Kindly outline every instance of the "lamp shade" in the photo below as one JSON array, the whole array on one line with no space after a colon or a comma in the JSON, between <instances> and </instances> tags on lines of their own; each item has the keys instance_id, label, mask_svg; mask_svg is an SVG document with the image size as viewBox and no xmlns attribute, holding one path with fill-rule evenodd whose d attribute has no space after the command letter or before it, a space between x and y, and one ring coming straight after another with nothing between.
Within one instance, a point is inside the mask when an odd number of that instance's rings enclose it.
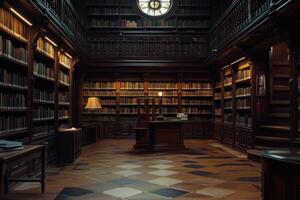
<instances>
[{"instance_id":1,"label":"lamp shade","mask_svg":"<svg viewBox=\"0 0 300 200\"><path fill-rule=\"evenodd\" d=\"M101 109L102 107L100 101L100 99L96 97L89 97L86 106L85 104L85 109L92 110Z\"/></svg>"}]
</instances>

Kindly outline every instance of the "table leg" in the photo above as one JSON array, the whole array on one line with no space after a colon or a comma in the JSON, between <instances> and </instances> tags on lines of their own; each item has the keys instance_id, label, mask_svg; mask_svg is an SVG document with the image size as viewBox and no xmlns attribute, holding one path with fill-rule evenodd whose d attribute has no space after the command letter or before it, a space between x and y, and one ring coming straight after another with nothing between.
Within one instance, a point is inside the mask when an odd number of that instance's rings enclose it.
<instances>
[{"instance_id":1,"label":"table leg","mask_svg":"<svg viewBox=\"0 0 300 200\"><path fill-rule=\"evenodd\" d=\"M46 148L47 147L43 146L41 152L42 156L41 154L42 159L41 168L41 192L44 193L45 191L45 178L46 162Z\"/></svg>"},{"instance_id":2,"label":"table leg","mask_svg":"<svg viewBox=\"0 0 300 200\"><path fill-rule=\"evenodd\" d=\"M5 170L6 172L5 168L5 164L4 161L1 161L0 164L0 200L3 200L4 198L5 182Z\"/></svg>"}]
</instances>

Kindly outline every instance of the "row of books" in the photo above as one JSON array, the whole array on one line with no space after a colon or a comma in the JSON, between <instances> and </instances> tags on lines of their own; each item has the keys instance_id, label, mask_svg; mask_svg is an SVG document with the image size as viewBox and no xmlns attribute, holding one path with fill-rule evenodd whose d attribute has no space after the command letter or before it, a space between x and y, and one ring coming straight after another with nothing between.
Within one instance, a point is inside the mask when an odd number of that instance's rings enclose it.
<instances>
[{"instance_id":1,"label":"row of books","mask_svg":"<svg viewBox=\"0 0 300 200\"><path fill-rule=\"evenodd\" d=\"M39 106L39 107L34 108L33 113L33 117L35 120L44 119L54 118L54 112L53 108Z\"/></svg>"},{"instance_id":2,"label":"row of books","mask_svg":"<svg viewBox=\"0 0 300 200\"><path fill-rule=\"evenodd\" d=\"M47 40L40 37L37 42L37 50L42 52L49 56L49 57L54 58L54 46L48 41Z\"/></svg>"},{"instance_id":3,"label":"row of books","mask_svg":"<svg viewBox=\"0 0 300 200\"><path fill-rule=\"evenodd\" d=\"M69 117L69 109L59 109L58 114L59 117L61 118L65 118Z\"/></svg>"},{"instance_id":4,"label":"row of books","mask_svg":"<svg viewBox=\"0 0 300 200\"><path fill-rule=\"evenodd\" d=\"M233 122L233 115L231 114L224 114L224 122L228 122L231 123Z\"/></svg>"},{"instance_id":5,"label":"row of books","mask_svg":"<svg viewBox=\"0 0 300 200\"><path fill-rule=\"evenodd\" d=\"M214 95L214 99L221 99L221 93L215 93Z\"/></svg>"},{"instance_id":6,"label":"row of books","mask_svg":"<svg viewBox=\"0 0 300 200\"><path fill-rule=\"evenodd\" d=\"M60 54L59 60L61 64L68 68L71 68L71 60L72 62L71 58L70 58L66 55L62 53L63 54Z\"/></svg>"},{"instance_id":7,"label":"row of books","mask_svg":"<svg viewBox=\"0 0 300 200\"><path fill-rule=\"evenodd\" d=\"M41 63L34 61L33 68L33 72L34 74L42 76L47 78L55 80L54 79L54 71L52 67L47 66L43 63Z\"/></svg>"},{"instance_id":8,"label":"row of books","mask_svg":"<svg viewBox=\"0 0 300 200\"><path fill-rule=\"evenodd\" d=\"M91 7L90 6L88 14L89 13L90 14L96 14L107 15L111 15L128 14L133 14L133 10L134 11L132 8L124 7L118 8L120 7Z\"/></svg>"},{"instance_id":9,"label":"row of books","mask_svg":"<svg viewBox=\"0 0 300 200\"><path fill-rule=\"evenodd\" d=\"M159 99L161 98L156 98L155 101L156 105L159 105L161 100L162 100L162 104L168 105L171 104L178 104L178 98L165 98Z\"/></svg>"},{"instance_id":10,"label":"row of books","mask_svg":"<svg viewBox=\"0 0 300 200\"><path fill-rule=\"evenodd\" d=\"M235 119L235 123L240 125L247 126L251 126L252 122L252 119L250 115L248 114L243 114L245 115L241 114L237 114Z\"/></svg>"},{"instance_id":11,"label":"row of books","mask_svg":"<svg viewBox=\"0 0 300 200\"><path fill-rule=\"evenodd\" d=\"M33 98L35 101L46 102L54 102L55 98L54 92L46 91L47 90L38 89L34 88L33 94Z\"/></svg>"},{"instance_id":12,"label":"row of books","mask_svg":"<svg viewBox=\"0 0 300 200\"><path fill-rule=\"evenodd\" d=\"M245 108L249 108L251 106L251 102L249 98L245 98L247 99L238 99L236 102L237 108L242 108L240 109Z\"/></svg>"},{"instance_id":13,"label":"row of books","mask_svg":"<svg viewBox=\"0 0 300 200\"><path fill-rule=\"evenodd\" d=\"M27 78L27 76L19 73L13 72L10 71L5 68L1 67L0 68L0 83L2 83L6 85L15 86L20 87L27 88L28 83Z\"/></svg>"},{"instance_id":14,"label":"row of books","mask_svg":"<svg viewBox=\"0 0 300 200\"><path fill-rule=\"evenodd\" d=\"M183 105L211 105L212 103L212 101L208 100L192 99L183 99L182 102Z\"/></svg>"},{"instance_id":15,"label":"row of books","mask_svg":"<svg viewBox=\"0 0 300 200\"><path fill-rule=\"evenodd\" d=\"M231 98L232 98L232 91L225 91L224 94L224 98L228 98L226 99Z\"/></svg>"},{"instance_id":16,"label":"row of books","mask_svg":"<svg viewBox=\"0 0 300 200\"><path fill-rule=\"evenodd\" d=\"M224 76L224 86L229 85L233 84L232 83L232 77L230 77L226 76L225 78Z\"/></svg>"},{"instance_id":17,"label":"row of books","mask_svg":"<svg viewBox=\"0 0 300 200\"><path fill-rule=\"evenodd\" d=\"M54 133L54 125L52 124L44 124L40 125L37 126L36 124L33 128L33 132L34 136L37 136L45 134Z\"/></svg>"},{"instance_id":18,"label":"row of books","mask_svg":"<svg viewBox=\"0 0 300 200\"><path fill-rule=\"evenodd\" d=\"M137 104L138 103L137 98L120 98L120 104ZM113 102L116 103L115 100L113 100L111 102L115 101Z\"/></svg>"},{"instance_id":19,"label":"row of books","mask_svg":"<svg viewBox=\"0 0 300 200\"><path fill-rule=\"evenodd\" d=\"M143 90L141 91L132 91L128 90L130 91L125 90L121 90L120 92L120 96L144 96L144 91Z\"/></svg>"},{"instance_id":20,"label":"row of books","mask_svg":"<svg viewBox=\"0 0 300 200\"><path fill-rule=\"evenodd\" d=\"M178 96L178 91L174 90L170 90L172 91L163 91L163 96L165 97L170 96L170 97L174 96ZM148 96L158 97L159 96L158 92L159 93L156 89L155 91L150 91L148 92Z\"/></svg>"},{"instance_id":21,"label":"row of books","mask_svg":"<svg viewBox=\"0 0 300 200\"><path fill-rule=\"evenodd\" d=\"M208 20L196 20L188 19L182 20L184 19L179 19L177 22L177 26L182 27L202 27L204 28L209 27L210 23L210 21Z\"/></svg>"},{"instance_id":22,"label":"row of books","mask_svg":"<svg viewBox=\"0 0 300 200\"><path fill-rule=\"evenodd\" d=\"M116 100L114 99L101 99L101 104L104 105L116 105ZM122 102L121 100L120 102Z\"/></svg>"},{"instance_id":23,"label":"row of books","mask_svg":"<svg viewBox=\"0 0 300 200\"><path fill-rule=\"evenodd\" d=\"M104 97L106 96L111 97L115 97L116 95L116 91L84 91L83 94L85 96L98 96L102 97L100 96Z\"/></svg>"},{"instance_id":24,"label":"row of books","mask_svg":"<svg viewBox=\"0 0 300 200\"><path fill-rule=\"evenodd\" d=\"M236 81L247 79L250 79L251 77L251 70L249 69L246 69L238 71L236 77Z\"/></svg>"},{"instance_id":25,"label":"row of books","mask_svg":"<svg viewBox=\"0 0 300 200\"><path fill-rule=\"evenodd\" d=\"M58 97L58 101L61 103L69 103L70 99L69 101L69 93L67 92L59 92Z\"/></svg>"},{"instance_id":26,"label":"row of books","mask_svg":"<svg viewBox=\"0 0 300 200\"><path fill-rule=\"evenodd\" d=\"M179 3L178 4L179 6L190 5L188 6L192 5L197 6L206 5L210 5L210 2L212 1L208 0L196 0L198 1L192 0L181 0L177 2Z\"/></svg>"},{"instance_id":27,"label":"row of books","mask_svg":"<svg viewBox=\"0 0 300 200\"><path fill-rule=\"evenodd\" d=\"M143 23L142 20L134 20L122 19L120 23L121 27L124 28L132 28L143 27Z\"/></svg>"},{"instance_id":28,"label":"row of books","mask_svg":"<svg viewBox=\"0 0 300 200\"><path fill-rule=\"evenodd\" d=\"M178 89L177 84L178 83L164 82L150 82L149 85L149 90L154 89L163 89L161 90L168 89L172 89L176 90Z\"/></svg>"},{"instance_id":29,"label":"row of books","mask_svg":"<svg viewBox=\"0 0 300 200\"><path fill-rule=\"evenodd\" d=\"M206 16L210 14L210 11L209 10L195 7L191 7L193 8L182 8L177 10L176 14L179 15L201 15Z\"/></svg>"},{"instance_id":30,"label":"row of books","mask_svg":"<svg viewBox=\"0 0 300 200\"><path fill-rule=\"evenodd\" d=\"M6 93L0 92L0 108L10 108L8 109L14 108L16 109L21 108L25 108L27 107L26 102L26 96L24 94L16 93Z\"/></svg>"},{"instance_id":31,"label":"row of books","mask_svg":"<svg viewBox=\"0 0 300 200\"><path fill-rule=\"evenodd\" d=\"M215 87L216 89L221 88L221 82L219 81L217 81L215 85Z\"/></svg>"},{"instance_id":32,"label":"row of books","mask_svg":"<svg viewBox=\"0 0 300 200\"><path fill-rule=\"evenodd\" d=\"M214 114L217 115L221 115L221 108L215 108L214 110Z\"/></svg>"},{"instance_id":33,"label":"row of books","mask_svg":"<svg viewBox=\"0 0 300 200\"><path fill-rule=\"evenodd\" d=\"M23 40L27 40L27 29L26 25L15 16L9 11L4 8L5 7L0 7L0 28L1 28L14 35L18 38L20 38Z\"/></svg>"},{"instance_id":34,"label":"row of books","mask_svg":"<svg viewBox=\"0 0 300 200\"><path fill-rule=\"evenodd\" d=\"M122 114L127 113L137 113L138 109L135 107L121 107L120 110L121 115Z\"/></svg>"},{"instance_id":35,"label":"row of books","mask_svg":"<svg viewBox=\"0 0 300 200\"><path fill-rule=\"evenodd\" d=\"M193 96L213 96L213 91L211 90L197 90L193 91L183 91L182 94L183 98L185 95L186 97Z\"/></svg>"},{"instance_id":36,"label":"row of books","mask_svg":"<svg viewBox=\"0 0 300 200\"><path fill-rule=\"evenodd\" d=\"M119 20L115 20L109 19L111 20L107 20L101 19L103 20L97 19L91 19L89 22L89 26L92 27L119 27L120 23Z\"/></svg>"},{"instance_id":37,"label":"row of books","mask_svg":"<svg viewBox=\"0 0 300 200\"><path fill-rule=\"evenodd\" d=\"M237 88L236 92L236 96L251 95L251 87L240 87L242 88Z\"/></svg>"},{"instance_id":38,"label":"row of books","mask_svg":"<svg viewBox=\"0 0 300 200\"><path fill-rule=\"evenodd\" d=\"M205 83L187 82L189 83L183 83L182 85L182 89L212 89L212 85L211 83L207 83L203 82Z\"/></svg>"},{"instance_id":39,"label":"row of books","mask_svg":"<svg viewBox=\"0 0 300 200\"><path fill-rule=\"evenodd\" d=\"M120 84L120 88L123 89L142 89L143 91L144 87L144 83L142 82L121 82Z\"/></svg>"},{"instance_id":40,"label":"row of books","mask_svg":"<svg viewBox=\"0 0 300 200\"><path fill-rule=\"evenodd\" d=\"M227 109L232 109L233 105L232 100L228 101L225 101L224 104L224 108Z\"/></svg>"},{"instance_id":41,"label":"row of books","mask_svg":"<svg viewBox=\"0 0 300 200\"><path fill-rule=\"evenodd\" d=\"M25 64L29 63L28 62L27 48L26 50L25 48L16 46L11 40L4 38L1 34L0 37L0 55L3 55L9 58L16 60L21 63Z\"/></svg>"},{"instance_id":42,"label":"row of books","mask_svg":"<svg viewBox=\"0 0 300 200\"><path fill-rule=\"evenodd\" d=\"M0 133L10 132L17 131L24 129L27 127L27 123L26 116L13 115L10 115L6 116L0 116Z\"/></svg>"},{"instance_id":43,"label":"row of books","mask_svg":"<svg viewBox=\"0 0 300 200\"><path fill-rule=\"evenodd\" d=\"M69 74L67 74L60 70L59 73L58 77L59 81L66 84L70 84L70 78Z\"/></svg>"},{"instance_id":44,"label":"row of books","mask_svg":"<svg viewBox=\"0 0 300 200\"><path fill-rule=\"evenodd\" d=\"M85 81L84 84L84 89L115 89L116 87L116 83L114 82L108 82L92 81Z\"/></svg>"},{"instance_id":45,"label":"row of books","mask_svg":"<svg viewBox=\"0 0 300 200\"><path fill-rule=\"evenodd\" d=\"M182 107L182 112L188 114L210 114L212 113L210 109L204 109L192 107L188 108L184 107L183 109Z\"/></svg>"}]
</instances>

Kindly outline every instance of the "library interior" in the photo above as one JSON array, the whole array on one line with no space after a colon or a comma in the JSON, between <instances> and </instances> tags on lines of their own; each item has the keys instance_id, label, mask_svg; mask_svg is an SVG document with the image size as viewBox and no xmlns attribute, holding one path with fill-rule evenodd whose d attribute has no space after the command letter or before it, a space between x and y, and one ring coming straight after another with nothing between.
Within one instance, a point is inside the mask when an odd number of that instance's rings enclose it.
<instances>
[{"instance_id":1,"label":"library interior","mask_svg":"<svg viewBox=\"0 0 300 200\"><path fill-rule=\"evenodd\" d=\"M300 200L300 1L296 0L67 0L0 0L0 200L218 200Z\"/></svg>"}]
</instances>

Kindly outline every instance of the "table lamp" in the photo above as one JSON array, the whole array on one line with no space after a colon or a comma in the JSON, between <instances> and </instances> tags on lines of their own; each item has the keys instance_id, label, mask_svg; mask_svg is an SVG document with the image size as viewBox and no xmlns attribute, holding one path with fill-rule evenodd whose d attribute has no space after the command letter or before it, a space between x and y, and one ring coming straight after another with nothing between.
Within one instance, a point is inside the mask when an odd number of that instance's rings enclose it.
<instances>
[{"instance_id":1,"label":"table lamp","mask_svg":"<svg viewBox=\"0 0 300 200\"><path fill-rule=\"evenodd\" d=\"M92 120L93 122L94 112L94 111L98 110L102 108L101 103L99 98L95 97L89 97L87 103L84 108L91 111L92 115Z\"/></svg>"},{"instance_id":2,"label":"table lamp","mask_svg":"<svg viewBox=\"0 0 300 200\"><path fill-rule=\"evenodd\" d=\"M164 120L164 118L162 112L162 102L163 92L158 92L158 96L160 97L159 108L159 117L158 115L157 120Z\"/></svg>"}]
</instances>

